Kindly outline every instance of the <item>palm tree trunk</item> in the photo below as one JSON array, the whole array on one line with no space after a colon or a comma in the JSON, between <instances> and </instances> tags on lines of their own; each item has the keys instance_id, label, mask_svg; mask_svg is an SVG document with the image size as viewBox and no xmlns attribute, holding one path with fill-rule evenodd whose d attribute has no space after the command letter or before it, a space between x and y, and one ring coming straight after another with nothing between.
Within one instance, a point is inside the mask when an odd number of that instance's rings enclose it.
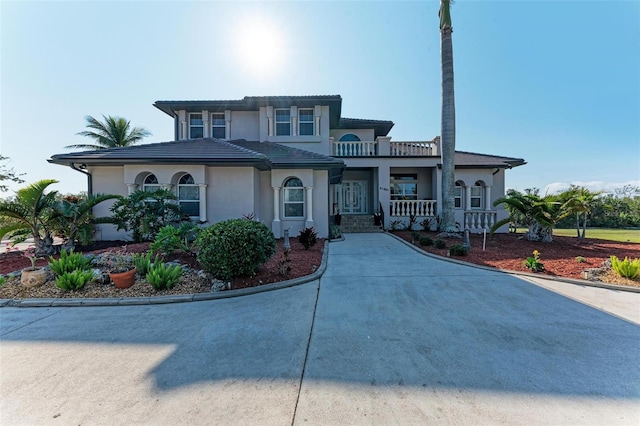
<instances>
[{"instance_id":1,"label":"palm tree trunk","mask_svg":"<svg viewBox=\"0 0 640 426\"><path fill-rule=\"evenodd\" d=\"M454 86L453 56L452 47L451 27L446 27L441 30L441 56L442 78L442 105L441 128L442 174L442 211L441 232L456 232L454 206L455 164L455 109Z\"/></svg>"}]
</instances>

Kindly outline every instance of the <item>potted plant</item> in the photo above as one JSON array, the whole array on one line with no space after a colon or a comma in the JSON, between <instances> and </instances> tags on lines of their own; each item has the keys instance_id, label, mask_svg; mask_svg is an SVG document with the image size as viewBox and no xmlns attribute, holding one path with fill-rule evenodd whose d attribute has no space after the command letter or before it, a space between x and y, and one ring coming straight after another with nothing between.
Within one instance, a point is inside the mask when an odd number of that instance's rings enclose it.
<instances>
[{"instance_id":1,"label":"potted plant","mask_svg":"<svg viewBox=\"0 0 640 426\"><path fill-rule=\"evenodd\" d=\"M31 267L26 268L21 271L21 283L28 287L36 287L40 286L46 282L46 272L44 268L36 268L35 264L37 260L44 258L40 257L35 256L35 247L31 246L24 251L23 256L27 257L31 262Z\"/></svg>"},{"instance_id":2,"label":"potted plant","mask_svg":"<svg viewBox=\"0 0 640 426\"><path fill-rule=\"evenodd\" d=\"M377 210L374 214L374 226L381 226L381 213L378 211Z\"/></svg>"},{"instance_id":3,"label":"potted plant","mask_svg":"<svg viewBox=\"0 0 640 426\"><path fill-rule=\"evenodd\" d=\"M340 210L337 210L337 212L334 216L335 225L340 226L341 224L341 217Z\"/></svg>"},{"instance_id":4,"label":"potted plant","mask_svg":"<svg viewBox=\"0 0 640 426\"><path fill-rule=\"evenodd\" d=\"M124 252L117 251L106 253L99 262L104 265L108 271L109 278L110 278L116 288L127 288L132 286L135 282L136 269L133 265L133 261L131 256Z\"/></svg>"}]
</instances>

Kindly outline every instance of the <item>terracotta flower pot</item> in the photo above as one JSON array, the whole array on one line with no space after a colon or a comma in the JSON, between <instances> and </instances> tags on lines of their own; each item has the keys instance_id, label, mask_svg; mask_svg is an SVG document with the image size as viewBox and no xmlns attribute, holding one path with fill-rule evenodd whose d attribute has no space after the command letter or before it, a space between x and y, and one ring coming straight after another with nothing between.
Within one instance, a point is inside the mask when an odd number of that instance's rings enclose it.
<instances>
[{"instance_id":1,"label":"terracotta flower pot","mask_svg":"<svg viewBox=\"0 0 640 426\"><path fill-rule=\"evenodd\" d=\"M47 277L46 272L43 268L35 269L30 268L22 269L21 278L21 283L27 287L36 287L40 286L46 282Z\"/></svg>"},{"instance_id":2,"label":"terracotta flower pot","mask_svg":"<svg viewBox=\"0 0 640 426\"><path fill-rule=\"evenodd\" d=\"M135 268L129 271L121 273L109 273L110 278L116 288L120 288L122 289L131 287L135 282L135 278L136 270Z\"/></svg>"}]
</instances>

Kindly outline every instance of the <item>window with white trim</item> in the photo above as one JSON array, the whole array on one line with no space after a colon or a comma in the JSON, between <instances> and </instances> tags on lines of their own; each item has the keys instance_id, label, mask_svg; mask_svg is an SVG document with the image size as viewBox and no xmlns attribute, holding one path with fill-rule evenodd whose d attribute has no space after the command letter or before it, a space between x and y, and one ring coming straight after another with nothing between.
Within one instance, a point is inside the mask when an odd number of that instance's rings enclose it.
<instances>
[{"instance_id":1,"label":"window with white trim","mask_svg":"<svg viewBox=\"0 0 640 426\"><path fill-rule=\"evenodd\" d=\"M290 109L275 109L275 116L276 136L291 136L291 122Z\"/></svg>"},{"instance_id":2,"label":"window with white trim","mask_svg":"<svg viewBox=\"0 0 640 426\"><path fill-rule=\"evenodd\" d=\"M455 182L454 191L454 208L458 208L458 209L462 208L463 190L462 184L459 182Z\"/></svg>"},{"instance_id":3,"label":"window with white trim","mask_svg":"<svg viewBox=\"0 0 640 426\"><path fill-rule=\"evenodd\" d=\"M299 109L298 112L299 130L298 134L301 136L314 136L314 109Z\"/></svg>"},{"instance_id":4,"label":"window with white trim","mask_svg":"<svg viewBox=\"0 0 640 426\"><path fill-rule=\"evenodd\" d=\"M211 127L212 125L211 133L211 137L221 139L226 139L226 126L225 113L211 113Z\"/></svg>"},{"instance_id":5,"label":"window with white trim","mask_svg":"<svg viewBox=\"0 0 640 426\"><path fill-rule=\"evenodd\" d=\"M471 209L482 209L482 202L483 186L476 182L476 184L470 188L471 193L470 197Z\"/></svg>"},{"instance_id":6,"label":"window with white trim","mask_svg":"<svg viewBox=\"0 0 640 426\"><path fill-rule=\"evenodd\" d=\"M285 218L304 218L304 190L302 182L299 178L288 178L283 187L284 192L283 196L284 210L283 208Z\"/></svg>"},{"instance_id":7,"label":"window with white trim","mask_svg":"<svg viewBox=\"0 0 640 426\"><path fill-rule=\"evenodd\" d=\"M203 120L202 113L189 113L189 138L192 139L200 138L204 137L204 124Z\"/></svg>"},{"instance_id":8,"label":"window with white trim","mask_svg":"<svg viewBox=\"0 0 640 426\"><path fill-rule=\"evenodd\" d=\"M142 190L148 192L152 192L161 189L161 185L158 182L157 177L153 174L148 174L143 181Z\"/></svg>"},{"instance_id":9,"label":"window with white trim","mask_svg":"<svg viewBox=\"0 0 640 426\"><path fill-rule=\"evenodd\" d=\"M390 183L391 191L391 200L418 200L417 191L417 174L392 174Z\"/></svg>"},{"instance_id":10,"label":"window with white trim","mask_svg":"<svg viewBox=\"0 0 640 426\"><path fill-rule=\"evenodd\" d=\"M200 211L199 186L195 184L193 177L189 174L185 174L179 179L177 188L178 202L183 212L191 217L199 217Z\"/></svg>"}]
</instances>

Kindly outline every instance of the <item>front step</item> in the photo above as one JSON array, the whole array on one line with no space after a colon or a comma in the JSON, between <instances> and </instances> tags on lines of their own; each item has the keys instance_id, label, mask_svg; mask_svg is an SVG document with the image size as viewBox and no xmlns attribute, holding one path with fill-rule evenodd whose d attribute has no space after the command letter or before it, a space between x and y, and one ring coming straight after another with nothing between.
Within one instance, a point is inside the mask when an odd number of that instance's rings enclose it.
<instances>
[{"instance_id":1,"label":"front step","mask_svg":"<svg viewBox=\"0 0 640 426\"><path fill-rule=\"evenodd\" d=\"M382 227L374 225L374 215L342 215L341 228L342 233L360 233L383 232Z\"/></svg>"}]
</instances>

